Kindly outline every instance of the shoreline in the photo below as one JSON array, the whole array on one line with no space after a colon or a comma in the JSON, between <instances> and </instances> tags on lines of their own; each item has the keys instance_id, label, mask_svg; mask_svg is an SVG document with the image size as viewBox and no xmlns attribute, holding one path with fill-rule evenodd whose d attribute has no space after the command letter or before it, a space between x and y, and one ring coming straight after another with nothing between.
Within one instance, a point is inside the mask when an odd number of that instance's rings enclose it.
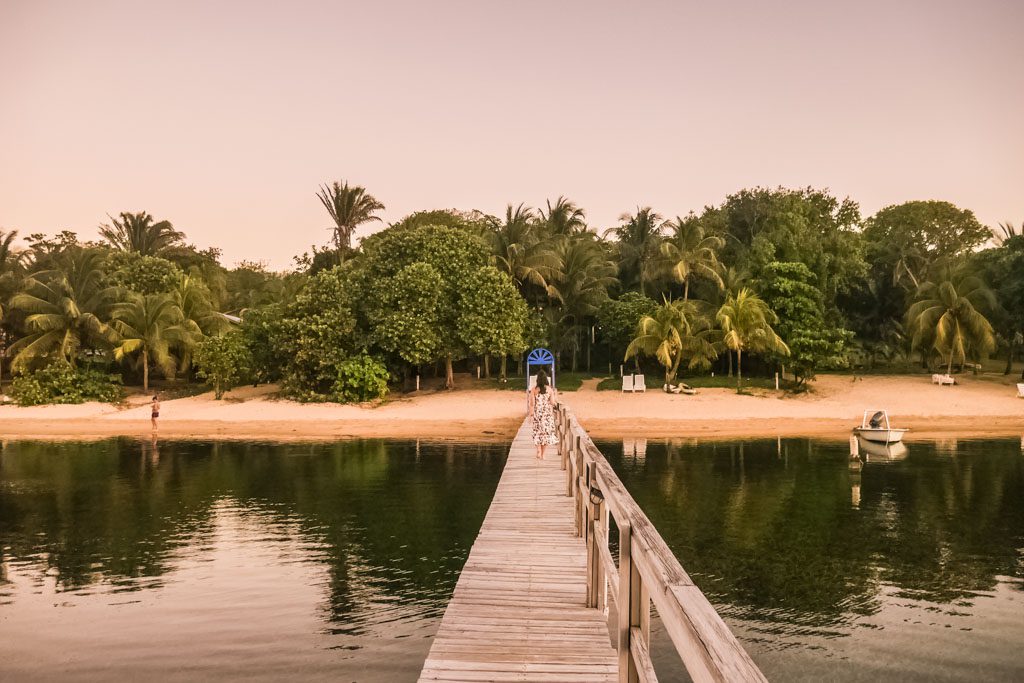
<instances>
[{"instance_id":1,"label":"shoreline","mask_svg":"<svg viewBox=\"0 0 1024 683\"><path fill-rule=\"evenodd\" d=\"M729 389L702 389L697 396L669 395L656 391L635 395L584 388L559 395L595 440L622 438L696 438L704 440L797 437L846 440L866 409L887 408L894 426L910 428L906 440L1024 436L1024 400L1016 398L1016 387L983 379L966 379L957 387L937 387L918 377L897 376L857 378L835 375L820 378L813 392L796 396L763 390L740 396ZM401 396L377 405L302 404L276 398L275 386L239 387L217 402L208 394L163 401L159 438L294 441L316 441L367 438L497 441L510 441L523 421L526 397L515 391L471 388ZM122 406L95 403L30 407L0 406L0 439L89 440L123 436L151 439L149 406L145 396L133 396Z\"/></svg>"},{"instance_id":2,"label":"shoreline","mask_svg":"<svg viewBox=\"0 0 1024 683\"><path fill-rule=\"evenodd\" d=\"M160 424L158 439L181 440L321 441L367 439L498 442L512 440L522 421L513 419L500 422L407 421L401 424L366 420L364 424L341 426L270 421L168 420ZM813 438L821 440L846 441L854 425L851 421L831 418L791 419L729 419L718 420L686 420L628 419L608 420L595 424L582 418L580 422L595 441L604 441L622 438L725 440L751 440L763 438ZM125 437L148 440L153 437L148 420L124 420L117 423L82 420L67 420L57 425L37 420L2 420L0 426L3 440L89 441ZM1024 427L1017 418L994 419L980 428L976 419L923 416L906 416L900 423L910 429L903 439L908 442L954 438L965 439L1024 437Z\"/></svg>"}]
</instances>

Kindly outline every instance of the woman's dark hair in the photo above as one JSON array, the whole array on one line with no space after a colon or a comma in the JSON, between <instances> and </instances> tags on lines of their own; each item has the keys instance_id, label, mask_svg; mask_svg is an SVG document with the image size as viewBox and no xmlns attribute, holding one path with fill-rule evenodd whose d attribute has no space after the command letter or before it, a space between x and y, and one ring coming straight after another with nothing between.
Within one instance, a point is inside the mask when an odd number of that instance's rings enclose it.
<instances>
[{"instance_id":1,"label":"woman's dark hair","mask_svg":"<svg viewBox=\"0 0 1024 683\"><path fill-rule=\"evenodd\" d=\"M539 389L539 393L545 394L547 389L548 383L548 378L546 374L543 370L539 370L536 376L536 385Z\"/></svg>"}]
</instances>

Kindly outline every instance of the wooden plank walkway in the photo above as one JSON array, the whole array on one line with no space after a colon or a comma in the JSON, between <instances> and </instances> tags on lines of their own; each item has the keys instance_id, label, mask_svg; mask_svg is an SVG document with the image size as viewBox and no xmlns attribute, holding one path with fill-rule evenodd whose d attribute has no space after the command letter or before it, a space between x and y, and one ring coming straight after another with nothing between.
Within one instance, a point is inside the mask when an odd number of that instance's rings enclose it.
<instances>
[{"instance_id":1,"label":"wooden plank walkway","mask_svg":"<svg viewBox=\"0 0 1024 683\"><path fill-rule=\"evenodd\" d=\"M543 463L536 460L528 421L524 421L511 447L508 460L481 529L460 576L420 676L420 681L600 682L617 680L618 662L602 611L586 607L587 565L585 542L574 534L574 499L565 495L565 481L556 447L549 448Z\"/></svg>"}]
</instances>

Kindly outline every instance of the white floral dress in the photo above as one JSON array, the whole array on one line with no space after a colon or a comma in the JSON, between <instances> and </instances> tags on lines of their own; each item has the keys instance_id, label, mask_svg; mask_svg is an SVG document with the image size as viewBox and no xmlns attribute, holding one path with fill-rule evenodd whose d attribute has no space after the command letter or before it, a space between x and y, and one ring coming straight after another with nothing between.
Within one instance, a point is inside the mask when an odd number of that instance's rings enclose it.
<instances>
[{"instance_id":1,"label":"white floral dress","mask_svg":"<svg viewBox=\"0 0 1024 683\"><path fill-rule=\"evenodd\" d=\"M537 392L534 396L534 404L532 434L535 445L555 445L558 441L555 429L554 409L551 400L551 391L544 393Z\"/></svg>"}]
</instances>

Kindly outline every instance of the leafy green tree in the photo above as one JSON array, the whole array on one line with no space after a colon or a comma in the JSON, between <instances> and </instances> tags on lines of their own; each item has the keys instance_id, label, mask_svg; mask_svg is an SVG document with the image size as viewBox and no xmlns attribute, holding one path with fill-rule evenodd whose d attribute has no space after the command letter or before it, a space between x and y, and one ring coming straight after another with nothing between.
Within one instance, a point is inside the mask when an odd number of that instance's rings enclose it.
<instances>
[{"instance_id":1,"label":"leafy green tree","mask_svg":"<svg viewBox=\"0 0 1024 683\"><path fill-rule=\"evenodd\" d=\"M811 270L828 308L833 309L837 294L851 290L861 279L866 271L863 244L859 233L860 215L858 204L849 199L839 200L827 192L813 189L756 188L743 190L730 196L718 207L706 209L699 218L707 233L724 237L725 244L719 255L721 261L756 280L761 277L763 269L773 262L801 262Z\"/></svg>"},{"instance_id":2,"label":"leafy green tree","mask_svg":"<svg viewBox=\"0 0 1024 683\"><path fill-rule=\"evenodd\" d=\"M722 331L724 346L737 353L737 393L742 389L742 356L744 351L756 353L774 353L785 356L789 355L789 349L771 326L779 320L768 305L748 288L741 288L737 294L729 294L725 302L719 309L716 315L716 319Z\"/></svg>"},{"instance_id":3,"label":"leafy green tree","mask_svg":"<svg viewBox=\"0 0 1024 683\"><path fill-rule=\"evenodd\" d=\"M992 309L996 304L994 295L981 279L972 275L956 275L943 267L934 280L925 281L918 290L915 303L907 310L907 324L912 336L912 348L921 350L930 347L947 358L947 373L951 373L954 361L964 363L970 356L980 360L994 349L995 343L994 331L989 321L978 309Z\"/></svg>"},{"instance_id":4,"label":"leafy green tree","mask_svg":"<svg viewBox=\"0 0 1024 683\"><path fill-rule=\"evenodd\" d=\"M304 401L329 400L341 363L362 350L366 344L365 333L360 327L357 319L355 286L347 265L321 272L310 278L308 285L289 303L284 305L279 317L272 307L261 314L252 309L245 311L242 325L250 330L250 347L255 349L259 346L252 344L265 338L272 341L275 359L260 359L258 353L255 360L261 366L260 371L271 375L280 373L283 394ZM253 315L257 316L253 323L246 322Z\"/></svg>"},{"instance_id":5,"label":"leafy green tree","mask_svg":"<svg viewBox=\"0 0 1024 683\"><path fill-rule=\"evenodd\" d=\"M607 230L605 236L611 235L617 240L618 266L620 278L624 287L637 287L641 293L646 295L646 285L657 277L658 260L663 236L664 224L662 217L649 207L638 207L635 214L625 213L620 216L621 225Z\"/></svg>"},{"instance_id":6,"label":"leafy green tree","mask_svg":"<svg viewBox=\"0 0 1024 683\"><path fill-rule=\"evenodd\" d=\"M873 261L880 260L891 272L894 283L907 277L914 289L918 286L929 268L939 259L953 259L965 255L991 238L991 231L980 223L971 211L962 209L946 201L912 201L884 208L865 221L864 237L872 247L870 256Z\"/></svg>"},{"instance_id":7,"label":"leafy green tree","mask_svg":"<svg viewBox=\"0 0 1024 683\"><path fill-rule=\"evenodd\" d=\"M997 327L1007 346L1007 362L1005 374L1010 374L1013 370L1014 351L1024 343L1024 235L1015 235L1011 233L997 248L988 249L976 255L973 259L974 264L985 281L994 283L995 287L994 291L999 305L991 322Z\"/></svg>"},{"instance_id":8,"label":"leafy green tree","mask_svg":"<svg viewBox=\"0 0 1024 683\"><path fill-rule=\"evenodd\" d=\"M446 285L443 278L432 264L423 262L410 264L394 275L381 281L376 290L377 300L369 306L369 320L374 331L371 339L383 349L395 354L410 365L419 366L433 361L442 355L444 330L441 325L445 310Z\"/></svg>"},{"instance_id":9,"label":"leafy green tree","mask_svg":"<svg viewBox=\"0 0 1024 683\"><path fill-rule=\"evenodd\" d=\"M350 186L347 181L322 186L318 191L317 196L329 214L334 223L333 232L333 239L337 253L339 264L351 247L351 240L355 229L364 223L382 220L374 214L386 207L361 186Z\"/></svg>"},{"instance_id":10,"label":"leafy green tree","mask_svg":"<svg viewBox=\"0 0 1024 683\"><path fill-rule=\"evenodd\" d=\"M653 316L659 305L655 301L637 292L626 292L617 299L608 299L601 304L597 312L597 323L604 339L609 345L612 358L624 357L627 348L634 337L640 320L646 316Z\"/></svg>"},{"instance_id":11,"label":"leafy green tree","mask_svg":"<svg viewBox=\"0 0 1024 683\"><path fill-rule=\"evenodd\" d=\"M280 354L288 345L280 339L283 332L283 304L275 304L267 307L248 310L242 318L240 329L248 349L251 360L250 370L253 382L274 382L281 379L283 367L287 364Z\"/></svg>"},{"instance_id":12,"label":"leafy green tree","mask_svg":"<svg viewBox=\"0 0 1024 683\"><path fill-rule=\"evenodd\" d=\"M464 283L478 270L488 265L486 247L477 236L466 230L440 226L420 226L412 228L388 228L365 239L362 244L363 252L357 271L361 280L360 291L366 293L360 297L370 323L372 339L392 337L391 348L417 349L417 360L433 355L430 361L443 361L446 369L446 387L454 388L453 362L469 354L468 340L459 333L459 317L465 291ZM399 340L391 329L400 323L387 310L389 303L398 299L410 316L417 316L416 321L407 323L411 331ZM424 291L429 291L432 302L425 301ZM404 356L412 364L413 354Z\"/></svg>"},{"instance_id":13,"label":"leafy green tree","mask_svg":"<svg viewBox=\"0 0 1024 683\"><path fill-rule=\"evenodd\" d=\"M102 269L103 257L99 251L74 246L59 254L52 261L58 268L37 272L25 280L24 291L11 298L10 307L25 314L26 335L17 340L10 348L16 354L12 366L15 371L20 371L55 360L61 360L75 368L79 353L84 349L108 348L118 337L108 321L117 293L116 289L105 284L106 277Z\"/></svg>"},{"instance_id":14,"label":"leafy green tree","mask_svg":"<svg viewBox=\"0 0 1024 683\"><path fill-rule=\"evenodd\" d=\"M600 307L608 298L608 291L615 283L615 267L593 234L586 231L574 237L560 240L556 244L556 255L560 264L549 286L549 295L556 308L549 309L554 324L553 335L557 349L571 352L573 372L578 368L578 356L584 329L596 315Z\"/></svg>"},{"instance_id":15,"label":"leafy green tree","mask_svg":"<svg viewBox=\"0 0 1024 683\"><path fill-rule=\"evenodd\" d=\"M524 333L528 313L527 306L510 278L493 267L476 269L464 282L458 318L458 333L465 340L470 351L486 358L492 353L501 357L500 380L507 380L507 358L509 354L521 354L526 348Z\"/></svg>"},{"instance_id":16,"label":"leafy green tree","mask_svg":"<svg viewBox=\"0 0 1024 683\"><path fill-rule=\"evenodd\" d=\"M169 221L154 222L153 217L146 212L129 213L121 212L118 218L110 217L111 223L100 225L99 232L103 240L115 249L128 252L133 252L146 256L158 256L167 250L180 245L185 236L182 232L175 230Z\"/></svg>"},{"instance_id":17,"label":"leafy green tree","mask_svg":"<svg viewBox=\"0 0 1024 683\"><path fill-rule=\"evenodd\" d=\"M120 361L137 356L143 373L143 390L149 391L149 371L151 363L161 370L165 377L174 376L175 360L171 350L174 345L190 345L195 341L183 324L182 311L171 294L156 294L144 295L132 293L127 300L116 305L113 312L113 326L120 337L113 351L115 359Z\"/></svg>"},{"instance_id":18,"label":"leafy green tree","mask_svg":"<svg viewBox=\"0 0 1024 683\"><path fill-rule=\"evenodd\" d=\"M243 335L237 330L218 336L207 337L197 344L194 353L193 360L197 367L198 375L202 378L213 388L216 400L220 400L224 394L249 375L252 359Z\"/></svg>"},{"instance_id":19,"label":"leafy green tree","mask_svg":"<svg viewBox=\"0 0 1024 683\"><path fill-rule=\"evenodd\" d=\"M666 224L673 232L661 246L661 254L672 277L684 286L684 300L689 299L690 280L694 278L700 278L708 281L720 288L724 286L721 275L722 265L718 258L718 253L724 246L726 240L716 235L707 235L699 219L691 213L687 218L678 218Z\"/></svg>"},{"instance_id":20,"label":"leafy green tree","mask_svg":"<svg viewBox=\"0 0 1024 683\"><path fill-rule=\"evenodd\" d=\"M789 351L787 364L791 367L798 385L814 378L818 367L840 367L845 364L844 347L853 337L852 333L839 326L826 322L820 293L814 285L814 276L808 267L801 263L775 262L767 266L763 272L762 290L765 301L778 317L777 330L788 346Z\"/></svg>"},{"instance_id":21,"label":"leafy green tree","mask_svg":"<svg viewBox=\"0 0 1024 683\"><path fill-rule=\"evenodd\" d=\"M182 271L172 262L160 257L143 255L137 252L114 251L109 255L105 264L109 284L143 295L169 292L182 275Z\"/></svg>"},{"instance_id":22,"label":"leafy green tree","mask_svg":"<svg viewBox=\"0 0 1024 683\"><path fill-rule=\"evenodd\" d=\"M267 270L266 264L261 262L243 261L226 273L226 293L227 297L223 311L240 316L249 309L268 305L287 299L283 294L284 284L280 275Z\"/></svg>"}]
</instances>

